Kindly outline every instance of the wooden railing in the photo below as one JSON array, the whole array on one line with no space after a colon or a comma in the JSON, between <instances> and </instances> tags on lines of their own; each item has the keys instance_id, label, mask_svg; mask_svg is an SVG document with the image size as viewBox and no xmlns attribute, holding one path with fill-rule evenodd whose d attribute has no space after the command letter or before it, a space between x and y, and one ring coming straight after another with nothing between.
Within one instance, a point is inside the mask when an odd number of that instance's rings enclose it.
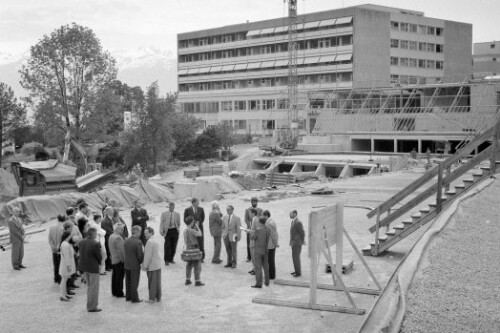
<instances>
[{"instance_id":1,"label":"wooden railing","mask_svg":"<svg viewBox=\"0 0 500 333\"><path fill-rule=\"evenodd\" d=\"M442 196L443 188L447 191L451 183L485 160L489 159L490 163L490 174L492 175L495 171L496 166L495 161L495 156L499 149L498 144L498 140L500 136L500 120L498 120L494 126L475 138L458 152L447 159L410 184L402 190L374 209L367 214L368 219L377 216L375 225L369 228L370 232L375 232L375 246L378 247L378 243L379 229L388 225L395 220L411 210L436 193L436 210L440 211L442 206L443 200ZM491 145L480 153L476 155L466 163L455 169L451 170L452 165L467 157L473 152L482 144L491 140ZM397 209L393 209L394 206L431 181L435 182L428 188ZM381 219L382 213L387 213L386 217ZM433 179L437 176L437 180Z\"/></svg>"}]
</instances>

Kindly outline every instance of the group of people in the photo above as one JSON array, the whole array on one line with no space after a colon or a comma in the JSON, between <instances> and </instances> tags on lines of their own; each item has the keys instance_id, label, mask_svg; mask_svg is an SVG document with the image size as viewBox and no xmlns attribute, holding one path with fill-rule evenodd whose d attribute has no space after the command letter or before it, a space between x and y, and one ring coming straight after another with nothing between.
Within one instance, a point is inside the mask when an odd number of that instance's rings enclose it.
<instances>
[{"instance_id":1,"label":"group of people","mask_svg":"<svg viewBox=\"0 0 500 333\"><path fill-rule=\"evenodd\" d=\"M99 284L100 276L112 271L111 288L112 296L134 303L142 302L138 294L141 269L147 272L149 295L148 303L161 302L161 262L159 244L154 236L156 231L147 225L150 217L140 201L136 201L131 212L131 236L124 220L120 217L119 210L111 205L106 205L101 212L91 212L84 200L80 199L74 207L69 207L64 214L57 216L58 223L50 228L48 238L51 250L54 269L54 282L60 284L60 300L67 302L75 295L73 290L80 287L75 283L78 278L87 285L87 311L92 312L101 312L98 306ZM269 285L269 281L276 278L275 252L279 245L277 226L269 211L258 208L258 199L254 197L251 201L251 206L244 211L244 227L240 218L235 214L233 205L226 205L226 215L222 213L218 202L213 202L208 218L210 235L213 239L214 249L211 263L221 265L221 249L223 243L227 254L226 268L237 268L237 246L242 237L242 232L246 233L247 253L247 262L251 262L253 267L248 273L256 276L256 283L250 287L257 288ZM194 286L203 286L201 279L201 270L205 257L204 227L205 211L199 204L199 200L192 198L190 207L184 209L183 220L186 225L183 235L186 250L198 249L201 254L200 260L188 260L186 266L186 285L192 285L191 276L194 270ZM160 219L159 234L164 238L163 261L165 265L175 264L174 260L181 228L181 216L175 209L175 202L169 202L167 211L162 213ZM301 276L300 253L305 241L303 225L297 217L297 211L291 211L290 243L294 268L292 274L295 278ZM12 238L20 242L13 242L12 261L14 269L19 270L26 267L22 265L24 233L19 208L13 208L13 216L8 220Z\"/></svg>"}]
</instances>

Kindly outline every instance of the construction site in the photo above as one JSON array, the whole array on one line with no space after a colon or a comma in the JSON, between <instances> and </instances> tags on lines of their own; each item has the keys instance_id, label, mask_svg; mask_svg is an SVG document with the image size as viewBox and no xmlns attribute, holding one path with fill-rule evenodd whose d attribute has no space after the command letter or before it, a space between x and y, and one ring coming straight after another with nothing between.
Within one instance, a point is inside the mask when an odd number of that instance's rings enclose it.
<instances>
[{"instance_id":1,"label":"construction site","mask_svg":"<svg viewBox=\"0 0 500 333\"><path fill-rule=\"evenodd\" d=\"M303 83L302 75L313 70L301 68L302 47L299 43L301 31L313 27L327 34L330 24L336 35L352 32L357 16L380 10L380 17L393 22L401 11L360 6L340 10L339 18L320 15L309 23L298 13L297 0L286 0L286 17L275 20L284 27L281 32L267 20L262 26L246 28L250 42L257 37L282 39L286 46L286 68L275 69L286 73L286 83L275 88L276 102L286 100L283 110L266 111L266 119L247 118L245 131L254 137L253 143L232 145L231 150L237 157L229 162L219 158L170 163L170 170L153 175L144 174L139 165L128 171L116 166L105 167L90 157L92 148L84 145L67 130L63 153L42 161L16 154L0 172L0 266L2 317L2 332L119 331L152 331L197 332L439 332L500 332L500 261L494 259L499 249L500 184L497 178L500 167L500 77L475 78L471 73L453 73L433 81L389 76L384 80L364 80L368 75L346 82ZM130 231L134 203L141 200L150 217L147 225L159 231L161 213L168 210L168 202L174 202L176 211L182 213L196 197L208 216L213 200L218 202L223 213L230 204L241 219L255 196L261 209L270 211L278 229L279 246L276 250L277 275L267 288L253 289L252 262L245 262L246 243L238 242L238 268L229 270L205 261L202 274L205 287L194 289L184 286L185 266L179 254L186 245L183 236L178 240L176 264L162 267L163 300L156 304L131 304L111 296L111 273L100 277L99 305L103 311L97 318L85 311L86 285L75 291L77 295L68 305L57 302L59 286L52 283L52 253L47 241L49 228L59 222L55 219L82 198L99 215L107 204L117 208ZM21 272L12 270L8 221L15 208L19 208L26 232L23 263L28 267ZM296 209L307 235L302 254L302 276L293 278L289 213ZM229 121L233 127L238 116L231 106L231 112L194 114L208 128L217 122ZM179 94L180 112L186 112L187 104L207 100L203 92L194 95L187 89ZM180 64L179 86L191 87L204 76L186 77L193 70ZM215 252L206 219L204 240L207 259ZM148 295L148 281L143 273L138 289L140 295ZM198 31L178 37L188 47ZM253 120L262 132L247 131ZM329 64L341 72L346 63ZM156 239L163 250L163 236ZM257 97L247 86L245 93ZM208 47L200 42L193 47ZM322 63L320 72L327 70Z\"/></svg>"}]
</instances>

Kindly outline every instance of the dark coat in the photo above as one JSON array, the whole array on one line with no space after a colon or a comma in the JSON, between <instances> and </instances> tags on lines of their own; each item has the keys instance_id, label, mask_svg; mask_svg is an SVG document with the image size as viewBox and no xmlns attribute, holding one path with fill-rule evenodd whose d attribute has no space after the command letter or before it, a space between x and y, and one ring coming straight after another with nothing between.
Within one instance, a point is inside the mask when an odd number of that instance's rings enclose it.
<instances>
[{"instance_id":1,"label":"dark coat","mask_svg":"<svg viewBox=\"0 0 500 333\"><path fill-rule=\"evenodd\" d=\"M105 230L106 232L105 238L106 242L110 239L109 238L114 231L113 226L113 221L107 216L105 216L101 223L101 228Z\"/></svg>"},{"instance_id":2,"label":"dark coat","mask_svg":"<svg viewBox=\"0 0 500 333\"><path fill-rule=\"evenodd\" d=\"M143 247L141 240L135 237L130 237L125 240L124 244L125 252L125 262L124 262L126 270L140 270L144 258Z\"/></svg>"},{"instance_id":3,"label":"dark coat","mask_svg":"<svg viewBox=\"0 0 500 333\"><path fill-rule=\"evenodd\" d=\"M204 210L202 207L198 207L195 214L192 206L189 207L184 210L184 220L185 222L188 216L192 216L194 220L199 222L200 229L201 228L203 228L203 223L205 219L205 215Z\"/></svg>"},{"instance_id":4,"label":"dark coat","mask_svg":"<svg viewBox=\"0 0 500 333\"><path fill-rule=\"evenodd\" d=\"M94 240L89 238L84 238L79 244L79 255L80 253L79 262L79 270L84 272L91 273L99 273L99 266L102 260L101 249L100 243Z\"/></svg>"},{"instance_id":5,"label":"dark coat","mask_svg":"<svg viewBox=\"0 0 500 333\"><path fill-rule=\"evenodd\" d=\"M305 239L305 231L304 231L302 222L301 222L297 217L293 223L292 223L290 231L290 246L294 247L295 246L300 246L304 245Z\"/></svg>"},{"instance_id":6,"label":"dark coat","mask_svg":"<svg viewBox=\"0 0 500 333\"><path fill-rule=\"evenodd\" d=\"M140 238L143 244L144 245L145 245L147 240L146 239L144 233L147 226L147 221L149 220L149 216L146 210L142 208L139 209L135 208L131 211L132 225L132 227L136 225L140 225L142 228L141 236Z\"/></svg>"}]
</instances>

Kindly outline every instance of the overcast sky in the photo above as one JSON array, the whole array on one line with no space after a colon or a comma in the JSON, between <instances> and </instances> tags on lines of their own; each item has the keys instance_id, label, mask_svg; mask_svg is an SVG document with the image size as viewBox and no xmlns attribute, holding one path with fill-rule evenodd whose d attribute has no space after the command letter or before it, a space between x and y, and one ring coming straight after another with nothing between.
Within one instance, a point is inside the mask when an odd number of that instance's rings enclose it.
<instances>
[{"instance_id":1,"label":"overcast sky","mask_svg":"<svg viewBox=\"0 0 500 333\"><path fill-rule=\"evenodd\" d=\"M122 50L135 49L142 46L176 51L176 34L178 33L252 21L281 17L286 14L284 0L0 0L0 52L15 54L25 52L45 34L49 34L59 26L73 22L90 27L101 40L104 48L110 50ZM424 11L426 16L469 23L473 24L473 42L482 42L500 39L500 0L371 0L360 1L352 0L298 0L298 10L300 14L352 6L367 3Z\"/></svg>"}]
</instances>

